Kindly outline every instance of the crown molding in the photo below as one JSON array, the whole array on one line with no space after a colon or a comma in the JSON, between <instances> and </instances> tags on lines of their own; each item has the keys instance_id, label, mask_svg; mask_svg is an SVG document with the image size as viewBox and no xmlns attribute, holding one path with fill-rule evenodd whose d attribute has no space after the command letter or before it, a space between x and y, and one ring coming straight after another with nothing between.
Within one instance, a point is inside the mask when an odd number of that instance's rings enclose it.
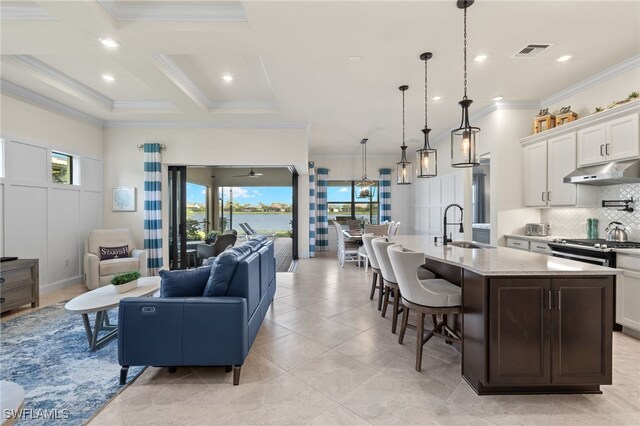
<instances>
[{"instance_id":1,"label":"crown molding","mask_svg":"<svg viewBox=\"0 0 640 426\"><path fill-rule=\"evenodd\" d=\"M23 65L28 67L42 75L56 87L65 91L78 95L85 99L89 99L107 110L112 110L113 106L113 100L56 69L30 55L8 55L11 59Z\"/></svg>"},{"instance_id":2,"label":"crown molding","mask_svg":"<svg viewBox=\"0 0 640 426\"><path fill-rule=\"evenodd\" d=\"M147 111L151 110L161 112L178 112L178 110L174 104L170 102L166 101L113 101L113 112L127 111L136 110L143 110Z\"/></svg>"},{"instance_id":3,"label":"crown molding","mask_svg":"<svg viewBox=\"0 0 640 426\"><path fill-rule=\"evenodd\" d=\"M591 88L603 82L640 66L640 53L618 64L566 88L560 91L555 94L541 100L539 105L543 106L552 105L576 94Z\"/></svg>"},{"instance_id":4,"label":"crown molding","mask_svg":"<svg viewBox=\"0 0 640 426\"><path fill-rule=\"evenodd\" d=\"M104 125L104 121L96 117L51 99L23 87L2 79L0 82L0 90L4 93L8 94L49 110L66 116L75 119L86 122L91 124Z\"/></svg>"},{"instance_id":5,"label":"crown molding","mask_svg":"<svg viewBox=\"0 0 640 426\"><path fill-rule=\"evenodd\" d=\"M132 2L101 0L97 2L115 19L119 21L198 21L221 22L248 22L247 16L240 2L204 2L200 3L192 2L185 2L181 5L176 2L149 2L145 4L141 2Z\"/></svg>"},{"instance_id":6,"label":"crown molding","mask_svg":"<svg viewBox=\"0 0 640 426\"><path fill-rule=\"evenodd\" d=\"M154 54L155 58L161 66L164 73L188 96L202 108L208 111L210 102L207 97L187 75L183 72L181 68L166 55L162 54Z\"/></svg>"},{"instance_id":7,"label":"crown molding","mask_svg":"<svg viewBox=\"0 0 640 426\"><path fill-rule=\"evenodd\" d=\"M20 1L13 1L5 3L0 3L0 15L3 20L16 20L23 21L27 20L36 21L56 21L57 19L48 12L45 8L34 2Z\"/></svg>"},{"instance_id":8,"label":"crown molding","mask_svg":"<svg viewBox=\"0 0 640 426\"><path fill-rule=\"evenodd\" d=\"M227 123L213 122L167 121L156 122L154 121L105 121L104 126L108 128L139 128L162 129L173 129L177 128L188 129L308 129L309 122L245 122Z\"/></svg>"}]
</instances>

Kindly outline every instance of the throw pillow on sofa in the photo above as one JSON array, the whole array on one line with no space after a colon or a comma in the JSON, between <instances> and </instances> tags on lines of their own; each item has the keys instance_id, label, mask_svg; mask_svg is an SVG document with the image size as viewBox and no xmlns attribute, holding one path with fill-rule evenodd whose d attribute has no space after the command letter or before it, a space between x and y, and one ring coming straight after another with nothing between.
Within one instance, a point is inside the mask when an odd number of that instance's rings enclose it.
<instances>
[{"instance_id":1,"label":"throw pillow on sofa","mask_svg":"<svg viewBox=\"0 0 640 426\"><path fill-rule=\"evenodd\" d=\"M101 261L114 259L121 258L126 258L130 257L130 255L127 244L122 246L112 247L105 247L99 246L100 259Z\"/></svg>"},{"instance_id":2,"label":"throw pillow on sofa","mask_svg":"<svg viewBox=\"0 0 640 426\"><path fill-rule=\"evenodd\" d=\"M225 296L232 277L236 269L239 257L237 253L233 251L226 251L215 258L213 265L211 267L210 274L202 295L206 297L214 297Z\"/></svg>"},{"instance_id":3,"label":"throw pillow on sofa","mask_svg":"<svg viewBox=\"0 0 640 426\"><path fill-rule=\"evenodd\" d=\"M160 270L159 274L161 278L161 284L160 291L161 297L197 297L201 296L207 283L211 270L211 266L204 266L195 269L183 270Z\"/></svg>"}]
</instances>

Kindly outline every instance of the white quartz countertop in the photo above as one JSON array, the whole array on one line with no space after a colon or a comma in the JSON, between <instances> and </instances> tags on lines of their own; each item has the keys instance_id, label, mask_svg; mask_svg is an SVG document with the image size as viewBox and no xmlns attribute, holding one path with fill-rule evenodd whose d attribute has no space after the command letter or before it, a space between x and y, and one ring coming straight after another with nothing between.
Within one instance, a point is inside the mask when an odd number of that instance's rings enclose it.
<instances>
[{"instance_id":1,"label":"white quartz countertop","mask_svg":"<svg viewBox=\"0 0 640 426\"><path fill-rule=\"evenodd\" d=\"M461 267L484 276L529 276L540 275L547 276L570 275L601 276L621 274L621 270L549 256L545 254L531 252L504 247L498 247L478 249L467 249L455 247L450 245L444 246L440 243L434 244L433 237L422 235L401 235L390 237L391 241L400 244L408 250L423 252L426 258Z\"/></svg>"}]
</instances>

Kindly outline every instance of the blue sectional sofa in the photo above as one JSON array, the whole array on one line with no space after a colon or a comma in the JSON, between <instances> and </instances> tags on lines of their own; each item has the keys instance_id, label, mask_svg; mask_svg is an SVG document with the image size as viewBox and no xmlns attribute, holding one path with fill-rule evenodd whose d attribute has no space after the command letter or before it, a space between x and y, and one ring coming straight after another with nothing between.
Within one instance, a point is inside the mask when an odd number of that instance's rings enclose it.
<instances>
[{"instance_id":1,"label":"blue sectional sofa","mask_svg":"<svg viewBox=\"0 0 640 426\"><path fill-rule=\"evenodd\" d=\"M207 262L207 266L184 271L161 271L162 279L160 297L126 298L120 302L119 313L118 354L121 367L120 382L125 384L129 366L162 366L174 371L177 366L225 366L229 373L233 367L233 384L238 385L242 365L257 334L261 324L274 297L276 289L275 259L273 242L263 237L257 237L227 251Z\"/></svg>"}]
</instances>

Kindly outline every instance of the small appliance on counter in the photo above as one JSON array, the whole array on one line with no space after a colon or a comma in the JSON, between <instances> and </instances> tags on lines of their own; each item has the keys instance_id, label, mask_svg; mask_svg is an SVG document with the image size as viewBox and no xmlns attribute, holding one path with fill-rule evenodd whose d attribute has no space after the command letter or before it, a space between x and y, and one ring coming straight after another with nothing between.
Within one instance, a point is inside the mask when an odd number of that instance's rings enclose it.
<instances>
[{"instance_id":1,"label":"small appliance on counter","mask_svg":"<svg viewBox=\"0 0 640 426\"><path fill-rule=\"evenodd\" d=\"M525 225L525 236L549 236L549 225L541 223L530 223Z\"/></svg>"}]
</instances>

